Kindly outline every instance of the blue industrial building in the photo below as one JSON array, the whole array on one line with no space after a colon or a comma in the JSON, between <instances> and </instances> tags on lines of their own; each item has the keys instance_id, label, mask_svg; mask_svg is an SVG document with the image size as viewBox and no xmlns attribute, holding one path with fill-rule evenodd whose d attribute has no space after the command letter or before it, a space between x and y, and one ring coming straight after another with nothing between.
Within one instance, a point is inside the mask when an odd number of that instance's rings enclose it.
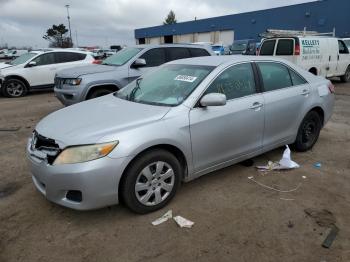
<instances>
[{"instance_id":1,"label":"blue industrial building","mask_svg":"<svg viewBox=\"0 0 350 262\"><path fill-rule=\"evenodd\" d=\"M304 30L304 28L311 31L326 32L331 32L335 27L336 36L341 37L350 37L350 0L321 0L300 4L270 9L210 18L179 23L170 25L166 25L137 29L135 31L135 36L136 42L140 44L159 43L202 42L221 42L229 44L234 40L249 39L259 39L259 34L269 29L298 30Z\"/></svg>"}]
</instances>

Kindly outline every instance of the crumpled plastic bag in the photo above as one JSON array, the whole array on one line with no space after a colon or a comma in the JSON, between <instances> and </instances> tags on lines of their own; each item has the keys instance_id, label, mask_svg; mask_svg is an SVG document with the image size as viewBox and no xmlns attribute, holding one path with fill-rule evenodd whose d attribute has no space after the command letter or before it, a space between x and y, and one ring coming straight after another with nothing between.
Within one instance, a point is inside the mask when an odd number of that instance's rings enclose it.
<instances>
[{"instance_id":1,"label":"crumpled plastic bag","mask_svg":"<svg viewBox=\"0 0 350 262\"><path fill-rule=\"evenodd\" d=\"M161 217L157 219L152 222L152 225L156 226L163 223L172 218L172 210L170 210L167 212Z\"/></svg>"},{"instance_id":2,"label":"crumpled plastic bag","mask_svg":"<svg viewBox=\"0 0 350 262\"><path fill-rule=\"evenodd\" d=\"M265 170L269 171L274 170L283 170L299 168L301 166L295 162L291 159L291 152L288 145L286 145L286 148L281 159L278 163L270 161L268 163L266 166L257 166L256 168L260 170Z\"/></svg>"},{"instance_id":3,"label":"crumpled plastic bag","mask_svg":"<svg viewBox=\"0 0 350 262\"><path fill-rule=\"evenodd\" d=\"M185 227L186 228L191 228L194 224L195 223L191 221L180 216L177 216L173 218L176 222L181 228Z\"/></svg>"}]
</instances>

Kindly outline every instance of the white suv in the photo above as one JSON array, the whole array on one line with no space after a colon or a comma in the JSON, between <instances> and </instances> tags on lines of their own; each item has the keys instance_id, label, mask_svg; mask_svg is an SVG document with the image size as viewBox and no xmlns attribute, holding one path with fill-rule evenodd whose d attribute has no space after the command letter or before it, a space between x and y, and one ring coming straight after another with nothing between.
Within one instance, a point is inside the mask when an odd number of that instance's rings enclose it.
<instances>
[{"instance_id":1,"label":"white suv","mask_svg":"<svg viewBox=\"0 0 350 262\"><path fill-rule=\"evenodd\" d=\"M31 90L53 88L55 75L57 71L79 65L90 64L96 62L91 53L81 51L65 50L55 50L53 51L47 51L31 52L20 57L21 61L18 62L26 61L23 63L16 63L9 67L0 70L0 82L2 94L7 97L18 97L26 95Z\"/></svg>"}]
</instances>

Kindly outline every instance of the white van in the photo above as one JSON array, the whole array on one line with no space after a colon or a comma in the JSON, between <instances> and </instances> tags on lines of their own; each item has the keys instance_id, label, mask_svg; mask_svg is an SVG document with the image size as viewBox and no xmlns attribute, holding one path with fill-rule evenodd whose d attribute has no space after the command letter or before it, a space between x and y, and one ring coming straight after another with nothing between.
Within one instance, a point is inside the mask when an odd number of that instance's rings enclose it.
<instances>
[{"instance_id":1,"label":"white van","mask_svg":"<svg viewBox=\"0 0 350 262\"><path fill-rule=\"evenodd\" d=\"M308 71L316 75L327 77L341 77L342 82L350 82L350 58L349 49L342 40L334 37L318 36L278 36L276 37L270 37L263 39L260 48L258 55L262 56L266 55L279 56L296 64Z\"/></svg>"}]
</instances>

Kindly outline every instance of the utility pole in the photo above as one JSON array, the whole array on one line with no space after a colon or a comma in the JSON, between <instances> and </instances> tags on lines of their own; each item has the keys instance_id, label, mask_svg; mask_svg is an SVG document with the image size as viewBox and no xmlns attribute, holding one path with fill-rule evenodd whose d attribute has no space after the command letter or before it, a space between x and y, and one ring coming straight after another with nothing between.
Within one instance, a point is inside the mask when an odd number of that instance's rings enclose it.
<instances>
[{"instance_id":1,"label":"utility pole","mask_svg":"<svg viewBox=\"0 0 350 262\"><path fill-rule=\"evenodd\" d=\"M76 47L79 47L78 40L78 34L77 30L75 30L76 42Z\"/></svg>"},{"instance_id":2,"label":"utility pole","mask_svg":"<svg viewBox=\"0 0 350 262\"><path fill-rule=\"evenodd\" d=\"M67 16L69 28L70 38L70 43L72 44L73 43L72 40L71 28L70 21L69 9L70 5L66 4L65 6L67 9Z\"/></svg>"}]
</instances>

